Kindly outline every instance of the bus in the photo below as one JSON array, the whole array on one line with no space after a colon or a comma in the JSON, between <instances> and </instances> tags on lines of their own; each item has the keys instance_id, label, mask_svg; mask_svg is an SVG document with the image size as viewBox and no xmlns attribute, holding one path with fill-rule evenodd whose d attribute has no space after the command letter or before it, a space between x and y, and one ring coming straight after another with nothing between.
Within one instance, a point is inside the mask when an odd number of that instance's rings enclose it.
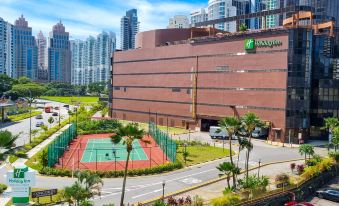
<instances>
[{"instance_id":1,"label":"bus","mask_svg":"<svg viewBox=\"0 0 339 206\"><path fill-rule=\"evenodd\" d=\"M45 113L51 113L53 109L53 107L51 106L46 106L44 109Z\"/></svg>"}]
</instances>

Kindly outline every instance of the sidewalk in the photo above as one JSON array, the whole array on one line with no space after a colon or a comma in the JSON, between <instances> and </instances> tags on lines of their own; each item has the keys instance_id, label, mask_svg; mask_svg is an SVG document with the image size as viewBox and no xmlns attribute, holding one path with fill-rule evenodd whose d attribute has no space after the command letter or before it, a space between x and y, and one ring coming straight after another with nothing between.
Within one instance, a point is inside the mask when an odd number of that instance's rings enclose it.
<instances>
[{"instance_id":1,"label":"sidewalk","mask_svg":"<svg viewBox=\"0 0 339 206\"><path fill-rule=\"evenodd\" d=\"M68 124L66 125L58 131L42 142L38 145L27 152L27 155L28 159L35 155L49 144L54 140L64 131L70 127L70 125ZM0 196L0 206L4 206L9 202L11 198L9 197L10 195L11 188L8 188L4 193L4 194ZM13 163L10 165L13 167L25 165L25 163L27 160L27 159L21 158L20 158ZM4 175L6 174L2 174L0 175Z\"/></svg>"}]
</instances>

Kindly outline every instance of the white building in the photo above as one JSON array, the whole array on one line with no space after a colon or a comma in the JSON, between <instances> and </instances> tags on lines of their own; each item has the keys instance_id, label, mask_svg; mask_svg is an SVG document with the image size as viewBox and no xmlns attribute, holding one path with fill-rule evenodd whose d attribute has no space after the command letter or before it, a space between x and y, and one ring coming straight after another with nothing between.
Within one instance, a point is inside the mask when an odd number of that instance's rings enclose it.
<instances>
[{"instance_id":1,"label":"white building","mask_svg":"<svg viewBox=\"0 0 339 206\"><path fill-rule=\"evenodd\" d=\"M188 17L184 15L176 15L173 17L169 18L169 24L167 28L189 28L190 26Z\"/></svg>"},{"instance_id":2,"label":"white building","mask_svg":"<svg viewBox=\"0 0 339 206\"><path fill-rule=\"evenodd\" d=\"M223 18L228 17L236 16L237 12L237 8L236 7L232 5L232 0L209 0L208 5L208 19L211 20ZM218 29L231 32L235 32L236 30L236 22L234 21L235 22L230 22L218 24L216 25L216 29Z\"/></svg>"},{"instance_id":3,"label":"white building","mask_svg":"<svg viewBox=\"0 0 339 206\"><path fill-rule=\"evenodd\" d=\"M201 8L200 10L193 11L190 15L191 24L199 23L200 22L204 22L208 20L208 13L207 13L205 8Z\"/></svg>"},{"instance_id":4,"label":"white building","mask_svg":"<svg viewBox=\"0 0 339 206\"><path fill-rule=\"evenodd\" d=\"M103 32L96 37L90 37L85 41L78 40L72 41L71 45L72 55L72 84L77 85L87 85L94 82L107 82L110 77L110 73L111 61L112 54L115 50L116 46L116 35L112 32Z\"/></svg>"}]
</instances>

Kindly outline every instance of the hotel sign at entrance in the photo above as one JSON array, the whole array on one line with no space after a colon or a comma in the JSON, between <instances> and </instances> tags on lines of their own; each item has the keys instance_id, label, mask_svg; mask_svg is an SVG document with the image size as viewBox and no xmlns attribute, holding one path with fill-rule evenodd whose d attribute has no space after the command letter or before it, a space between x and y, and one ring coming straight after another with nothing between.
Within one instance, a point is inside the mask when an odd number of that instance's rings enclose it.
<instances>
[{"instance_id":1,"label":"hotel sign at entrance","mask_svg":"<svg viewBox=\"0 0 339 206\"><path fill-rule=\"evenodd\" d=\"M245 39L244 46L245 50L253 50L257 47L269 47L271 48L275 46L280 46L282 45L282 41L278 40L256 40L253 38L247 38L249 39Z\"/></svg>"}]
</instances>

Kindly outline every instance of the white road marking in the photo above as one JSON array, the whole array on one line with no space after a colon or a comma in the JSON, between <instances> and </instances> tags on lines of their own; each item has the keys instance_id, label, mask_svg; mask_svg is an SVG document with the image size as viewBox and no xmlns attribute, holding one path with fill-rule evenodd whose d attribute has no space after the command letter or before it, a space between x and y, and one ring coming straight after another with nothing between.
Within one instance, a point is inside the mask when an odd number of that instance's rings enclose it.
<instances>
[{"instance_id":1,"label":"white road marking","mask_svg":"<svg viewBox=\"0 0 339 206\"><path fill-rule=\"evenodd\" d=\"M190 184L188 185L192 184L196 184L202 182L201 180L194 178L187 178L180 181L186 184Z\"/></svg>"},{"instance_id":2,"label":"white road marking","mask_svg":"<svg viewBox=\"0 0 339 206\"><path fill-rule=\"evenodd\" d=\"M148 195L154 193L156 193L162 191L162 189L158 189L160 190L155 190L151 192L145 193L140 195L134 196L131 198L133 199L143 196Z\"/></svg>"}]
</instances>

